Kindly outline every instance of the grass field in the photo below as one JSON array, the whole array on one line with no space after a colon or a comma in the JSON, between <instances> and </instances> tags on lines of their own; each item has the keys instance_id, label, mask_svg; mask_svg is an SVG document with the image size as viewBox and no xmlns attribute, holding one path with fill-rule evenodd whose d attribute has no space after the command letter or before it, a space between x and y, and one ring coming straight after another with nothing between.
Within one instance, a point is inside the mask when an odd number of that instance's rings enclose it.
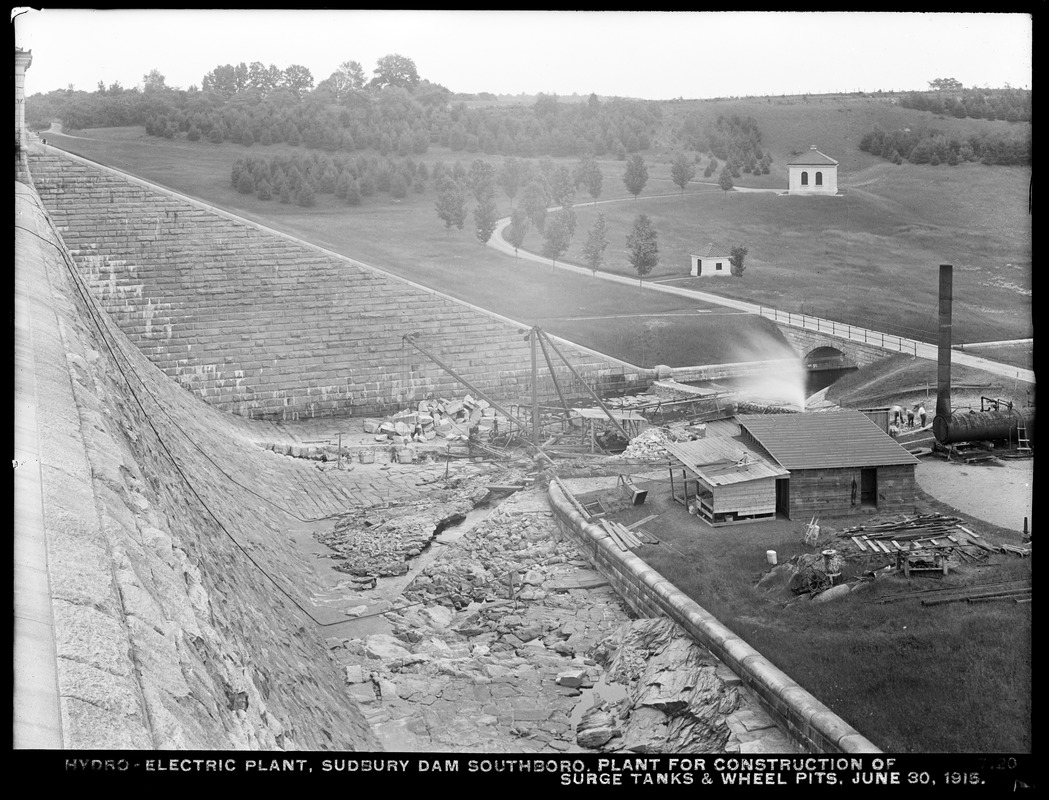
<instances>
[{"instance_id":1,"label":"grass field","mask_svg":"<svg viewBox=\"0 0 1049 800\"><path fill-rule=\"evenodd\" d=\"M1019 753L1031 749L1031 608L1010 602L922 606L917 598L876 605L875 599L914 590L1031 578L1031 561L1010 556L992 556L995 567L957 567L949 577L881 577L870 589L827 604L798 602L784 607L790 592L757 588L758 580L767 572L766 549L776 549L779 563L813 550L802 542L804 524L780 520L714 529L697 522L670 498L666 485L650 482L647 504L616 516L625 523L657 513L660 544L641 547L639 556L886 752ZM957 513L929 498L919 500L922 512ZM856 521L825 520L823 534ZM846 574L864 571L863 559L846 563ZM1015 532L1002 540L1018 543ZM998 529L977 529L990 536Z\"/></svg>"}]
</instances>

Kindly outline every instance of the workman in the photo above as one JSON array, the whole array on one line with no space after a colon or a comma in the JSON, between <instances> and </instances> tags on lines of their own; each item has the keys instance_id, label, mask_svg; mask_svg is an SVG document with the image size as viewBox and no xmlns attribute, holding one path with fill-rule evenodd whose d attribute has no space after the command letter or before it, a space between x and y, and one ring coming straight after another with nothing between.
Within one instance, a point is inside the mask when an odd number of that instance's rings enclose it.
<instances>
[{"instance_id":1,"label":"workman","mask_svg":"<svg viewBox=\"0 0 1049 800\"><path fill-rule=\"evenodd\" d=\"M927 413L924 405L921 405L918 410L918 414L920 418L921 427L924 428L926 424Z\"/></svg>"},{"instance_id":2,"label":"workman","mask_svg":"<svg viewBox=\"0 0 1049 800\"><path fill-rule=\"evenodd\" d=\"M914 427L915 413L914 409L907 409L907 420L909 429Z\"/></svg>"}]
</instances>

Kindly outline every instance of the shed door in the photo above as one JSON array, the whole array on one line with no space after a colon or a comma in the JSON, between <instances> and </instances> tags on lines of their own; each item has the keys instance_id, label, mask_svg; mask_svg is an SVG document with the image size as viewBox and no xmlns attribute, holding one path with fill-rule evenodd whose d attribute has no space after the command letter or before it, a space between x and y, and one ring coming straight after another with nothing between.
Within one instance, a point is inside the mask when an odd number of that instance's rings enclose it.
<instances>
[{"instance_id":1,"label":"shed door","mask_svg":"<svg viewBox=\"0 0 1049 800\"><path fill-rule=\"evenodd\" d=\"M776 512L790 519L789 489L789 478L778 478L775 483L776 495Z\"/></svg>"},{"instance_id":2,"label":"shed door","mask_svg":"<svg viewBox=\"0 0 1049 800\"><path fill-rule=\"evenodd\" d=\"M866 468L861 470L861 505L868 506L877 506L877 470L874 468Z\"/></svg>"}]
</instances>

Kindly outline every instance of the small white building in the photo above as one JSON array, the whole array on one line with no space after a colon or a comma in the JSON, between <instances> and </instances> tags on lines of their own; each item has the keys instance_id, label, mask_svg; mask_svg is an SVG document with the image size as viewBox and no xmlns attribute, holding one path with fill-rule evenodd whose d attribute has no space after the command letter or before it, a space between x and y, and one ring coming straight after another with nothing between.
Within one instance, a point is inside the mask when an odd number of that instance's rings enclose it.
<instances>
[{"instance_id":1,"label":"small white building","mask_svg":"<svg viewBox=\"0 0 1049 800\"><path fill-rule=\"evenodd\" d=\"M799 155L788 162L788 194L836 194L838 190L837 173L838 161L820 152L813 144L808 151Z\"/></svg>"},{"instance_id":2,"label":"small white building","mask_svg":"<svg viewBox=\"0 0 1049 800\"><path fill-rule=\"evenodd\" d=\"M691 268L690 275L702 277L731 275L730 253L722 247L709 243L701 254L691 254Z\"/></svg>"}]
</instances>

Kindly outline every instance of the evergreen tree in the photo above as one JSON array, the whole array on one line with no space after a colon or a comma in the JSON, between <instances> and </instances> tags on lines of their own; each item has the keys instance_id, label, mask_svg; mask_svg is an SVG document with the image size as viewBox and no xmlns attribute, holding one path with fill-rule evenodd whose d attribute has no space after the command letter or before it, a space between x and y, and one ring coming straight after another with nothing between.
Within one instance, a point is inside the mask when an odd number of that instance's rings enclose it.
<instances>
[{"instance_id":1,"label":"evergreen tree","mask_svg":"<svg viewBox=\"0 0 1049 800\"><path fill-rule=\"evenodd\" d=\"M719 187L726 192L732 189L734 185L733 182L731 172L727 164L722 170L719 179Z\"/></svg>"},{"instance_id":2,"label":"evergreen tree","mask_svg":"<svg viewBox=\"0 0 1049 800\"><path fill-rule=\"evenodd\" d=\"M748 252L748 248L741 246L735 246L730 249L730 254L731 274L740 278L744 271L744 260Z\"/></svg>"}]
</instances>

